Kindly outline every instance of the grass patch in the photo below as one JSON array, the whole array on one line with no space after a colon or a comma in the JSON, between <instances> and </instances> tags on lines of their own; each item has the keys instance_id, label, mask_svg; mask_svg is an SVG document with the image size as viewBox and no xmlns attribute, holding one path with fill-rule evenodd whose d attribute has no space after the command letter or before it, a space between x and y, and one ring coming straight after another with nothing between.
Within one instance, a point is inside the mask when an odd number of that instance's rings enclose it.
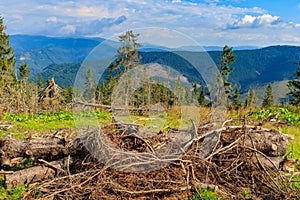
<instances>
[{"instance_id":1,"label":"grass patch","mask_svg":"<svg viewBox=\"0 0 300 200\"><path fill-rule=\"evenodd\" d=\"M29 185L27 184L22 186L18 186L14 188L10 189L6 189L4 186L4 176L0 176L0 199L11 200L21 199L24 195L29 189Z\"/></svg>"},{"instance_id":2,"label":"grass patch","mask_svg":"<svg viewBox=\"0 0 300 200\"><path fill-rule=\"evenodd\" d=\"M52 113L28 114L13 114L5 113L2 121L6 121L12 123L14 127L6 131L0 130L0 137L5 137L9 135L14 138L20 139L25 138L31 133L41 133L49 131L55 131L61 129L73 129L77 126L84 125L82 126L87 126L91 124L91 122L95 122L95 125L100 125L108 123L111 119L110 113L102 111L88 111L73 113L70 111L58 111L60 112Z\"/></svg>"}]
</instances>

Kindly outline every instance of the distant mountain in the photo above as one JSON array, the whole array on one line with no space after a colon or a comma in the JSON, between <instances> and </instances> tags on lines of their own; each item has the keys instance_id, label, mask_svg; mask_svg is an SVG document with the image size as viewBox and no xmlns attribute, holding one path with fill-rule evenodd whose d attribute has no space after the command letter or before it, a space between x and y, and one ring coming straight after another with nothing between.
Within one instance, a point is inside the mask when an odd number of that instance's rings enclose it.
<instances>
[{"instance_id":1,"label":"distant mountain","mask_svg":"<svg viewBox=\"0 0 300 200\"><path fill-rule=\"evenodd\" d=\"M105 39L99 38L95 39L75 38L55 38L43 36L19 35L11 35L10 38L10 42L14 50L17 61L17 66L19 66L23 63L27 63L29 65L32 76L36 75L42 71L42 69L52 64L57 64L79 62L83 60L90 52L94 47L101 43Z\"/></svg>"},{"instance_id":2,"label":"distant mountain","mask_svg":"<svg viewBox=\"0 0 300 200\"><path fill-rule=\"evenodd\" d=\"M298 66L294 63L300 60L300 56L299 51L300 47L294 46L271 46L260 49L250 50L245 50L233 51L236 56L236 61L231 65L234 69L229 79L234 83L239 85L243 91L247 90L251 85L265 84L271 82L286 80L291 79L296 71ZM209 52L209 53L213 60L217 63L220 59L220 52L216 51Z\"/></svg>"},{"instance_id":3,"label":"distant mountain","mask_svg":"<svg viewBox=\"0 0 300 200\"><path fill-rule=\"evenodd\" d=\"M113 48L108 45L106 47L105 39L101 38L56 38L41 36L19 35L12 35L10 39L11 44L15 52L18 67L22 63L28 63L32 75L30 80L36 80L37 74L42 73L44 80L54 77L59 85L64 86L69 86L73 84L74 77L80 66L80 64L99 43L105 46L102 48L103 56ZM239 87L243 94L251 87L264 87L267 83L280 82L286 80L291 79L297 68L296 62L300 60L299 51L300 47L294 46L273 46L262 48L248 46L232 47L237 60L233 63L234 72L230 75L230 80ZM207 51L215 63L219 63L222 51L222 47L214 46L206 47L185 46L174 49L161 46L156 46L149 44L144 44L140 52L143 63L158 63L164 65L168 65L177 70L192 82L203 82L202 78L195 70L189 62L175 55L171 51L181 51L191 55L197 55L198 51Z\"/></svg>"},{"instance_id":4,"label":"distant mountain","mask_svg":"<svg viewBox=\"0 0 300 200\"><path fill-rule=\"evenodd\" d=\"M29 66L33 77L42 71L42 69L52 64L59 64L68 63L79 62L83 61L86 57L94 48L106 39L100 38L77 38L51 37L32 35L10 35L10 42L14 50L17 61L17 68L23 63L27 63ZM169 51L222 51L222 47L214 46L184 46L177 48L173 48L173 49L161 46L158 46L150 44L143 44L142 51L146 52ZM235 50L242 49L252 49L257 47L250 47L242 46L240 47L234 47Z\"/></svg>"},{"instance_id":5,"label":"distant mountain","mask_svg":"<svg viewBox=\"0 0 300 200\"><path fill-rule=\"evenodd\" d=\"M299 53L300 47L292 46L274 46L265 48L253 50L242 50L234 51L236 59L232 66L234 70L230 77L230 81L241 88L241 92L245 92L254 85L264 85L271 82L287 80L292 79L297 67L295 62L300 60ZM142 63L156 63L170 66L175 69L188 78L190 82L203 82L203 79L190 63L179 56L171 52L164 51L156 52L153 51L149 52L140 52L142 59ZM44 79L47 79L54 75L56 77L68 74L68 68L79 67L78 62L76 65L72 64L55 64L45 68L42 72ZM209 54L216 64L220 59L221 51L210 51ZM197 56L199 54L195 52L185 52L189 54ZM62 85L69 86L66 82L61 82ZM74 73L77 70L73 70Z\"/></svg>"}]
</instances>

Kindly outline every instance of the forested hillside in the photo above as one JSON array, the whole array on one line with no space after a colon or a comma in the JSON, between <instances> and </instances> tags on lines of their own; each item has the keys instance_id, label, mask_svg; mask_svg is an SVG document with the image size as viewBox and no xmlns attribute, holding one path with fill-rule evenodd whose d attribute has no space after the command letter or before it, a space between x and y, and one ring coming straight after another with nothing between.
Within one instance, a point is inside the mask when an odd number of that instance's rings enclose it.
<instances>
[{"instance_id":1,"label":"forested hillside","mask_svg":"<svg viewBox=\"0 0 300 200\"><path fill-rule=\"evenodd\" d=\"M300 47L286 46L274 46L265 48L253 50L238 50L233 52L236 56L236 60L232 65L234 69L230 77L230 81L237 85L241 88L241 92L246 92L249 88L264 85L270 82L275 82L285 80L292 79L297 66L295 63L299 58L299 51ZM192 82L201 82L201 78L190 63L189 63L175 54L170 52L141 52L142 59L142 63L157 63L170 66L180 72ZM54 77L58 84L62 86L69 86L73 84L72 79L74 80L75 74L80 67L80 63L65 63L63 64L52 64L43 69L41 73L44 80ZM217 65L220 61L221 51L212 51L208 52ZM190 52L190 54L195 54L195 52Z\"/></svg>"},{"instance_id":2,"label":"forested hillside","mask_svg":"<svg viewBox=\"0 0 300 200\"><path fill-rule=\"evenodd\" d=\"M102 42L103 38L54 38L42 36L12 35L10 40L15 52L18 67L22 63L28 63L31 73L31 80L37 81L37 74L42 73L43 79L46 80L54 76L60 86L69 86L73 83L71 79L79 66L79 62L83 61L93 48ZM233 49L236 59L232 66L234 69L230 77L230 81L240 86L242 92L247 91L251 85L264 85L270 82L280 81L284 80L291 79L297 67L296 63L300 57L299 51L300 47L294 46L271 46L266 48L247 50L237 50ZM185 61L173 55L169 52L163 51L159 51L154 49L150 52L141 52L142 59L142 63L156 62L162 64L166 64L177 70L185 75L193 82L199 81L199 76L195 76L192 66ZM215 63L219 63L222 51L208 51ZM192 54L195 52L189 52Z\"/></svg>"}]
</instances>

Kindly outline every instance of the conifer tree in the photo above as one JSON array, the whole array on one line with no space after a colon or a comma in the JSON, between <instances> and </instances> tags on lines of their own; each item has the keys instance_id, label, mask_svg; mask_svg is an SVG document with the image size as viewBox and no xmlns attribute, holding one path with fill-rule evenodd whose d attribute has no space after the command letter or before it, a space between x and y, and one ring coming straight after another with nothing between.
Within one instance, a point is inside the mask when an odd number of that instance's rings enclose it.
<instances>
[{"instance_id":1,"label":"conifer tree","mask_svg":"<svg viewBox=\"0 0 300 200\"><path fill-rule=\"evenodd\" d=\"M4 31L6 30L6 26L4 24L3 19L4 18L0 17L0 76L1 74L0 79L11 79L15 80L16 79L15 66L15 60L13 48L11 46L9 40L9 35L7 35Z\"/></svg>"},{"instance_id":2,"label":"conifer tree","mask_svg":"<svg viewBox=\"0 0 300 200\"><path fill-rule=\"evenodd\" d=\"M117 53L117 58L115 63L112 67L115 69L116 68L124 67L125 71L127 71L132 68L139 64L140 62L141 57L138 54L138 48L142 46L137 42L139 34L134 34L132 30L128 31L123 35L119 36L119 40L123 45L117 49L118 55Z\"/></svg>"},{"instance_id":3,"label":"conifer tree","mask_svg":"<svg viewBox=\"0 0 300 200\"><path fill-rule=\"evenodd\" d=\"M262 107L264 108L268 108L273 106L274 104L274 98L272 92L272 88L271 84L269 84L266 89L264 98L262 103Z\"/></svg>"},{"instance_id":4,"label":"conifer tree","mask_svg":"<svg viewBox=\"0 0 300 200\"><path fill-rule=\"evenodd\" d=\"M193 97L195 100L196 98L198 102L199 90L198 92L198 87L196 83L194 83L193 86Z\"/></svg>"},{"instance_id":5,"label":"conifer tree","mask_svg":"<svg viewBox=\"0 0 300 200\"><path fill-rule=\"evenodd\" d=\"M299 107L300 103L300 62L297 64L299 65L298 69L295 74L296 78L295 79L288 82L289 93L287 94L291 96L290 103L290 104L294 105L298 105Z\"/></svg>"},{"instance_id":6,"label":"conifer tree","mask_svg":"<svg viewBox=\"0 0 300 200\"><path fill-rule=\"evenodd\" d=\"M43 87L43 79L41 74L39 74L38 76L37 87L39 93L42 89Z\"/></svg>"},{"instance_id":7,"label":"conifer tree","mask_svg":"<svg viewBox=\"0 0 300 200\"><path fill-rule=\"evenodd\" d=\"M28 77L30 76L30 73L29 68L27 64L22 64L19 69L20 79L22 81L27 81Z\"/></svg>"},{"instance_id":8,"label":"conifer tree","mask_svg":"<svg viewBox=\"0 0 300 200\"><path fill-rule=\"evenodd\" d=\"M85 89L83 95L84 100L86 100L88 102L94 102L95 98L96 89L95 85L93 81L92 75L92 71L91 68L88 68L86 76L86 79L84 84L85 88L83 89Z\"/></svg>"},{"instance_id":9,"label":"conifer tree","mask_svg":"<svg viewBox=\"0 0 300 200\"><path fill-rule=\"evenodd\" d=\"M240 95L238 87L236 87L234 93L233 99L232 108L236 110L240 108L242 105L242 104L239 99Z\"/></svg>"},{"instance_id":10,"label":"conifer tree","mask_svg":"<svg viewBox=\"0 0 300 200\"><path fill-rule=\"evenodd\" d=\"M201 91L200 92L198 101L200 106L206 106L205 93L205 88L202 84L201 89Z\"/></svg>"},{"instance_id":11,"label":"conifer tree","mask_svg":"<svg viewBox=\"0 0 300 200\"><path fill-rule=\"evenodd\" d=\"M223 49L223 51L221 55L221 63L218 65L224 84L225 93L229 99L230 96L232 84L229 81L229 76L233 70L233 68L229 66L235 61L235 60L236 59L231 47L230 49L226 44Z\"/></svg>"},{"instance_id":12,"label":"conifer tree","mask_svg":"<svg viewBox=\"0 0 300 200\"><path fill-rule=\"evenodd\" d=\"M248 95L245 101L245 102L244 106L247 107L255 107L255 94L254 90L250 90L252 91L248 91Z\"/></svg>"},{"instance_id":13,"label":"conifer tree","mask_svg":"<svg viewBox=\"0 0 300 200\"><path fill-rule=\"evenodd\" d=\"M118 78L121 77L122 74L127 73L125 79L128 80L124 82L124 88L125 104L129 106L129 99L127 99L127 95L131 86L131 78L129 72L129 68L130 69L138 65L140 62L141 57L138 54L138 49L141 45L137 41L139 34L135 34L130 30L123 35L119 36L119 40L123 45L117 49L117 53L115 62L110 65L108 69L108 76L106 81L104 85L101 84L101 88L100 89L102 94L100 95L102 99L101 98L102 103L107 104L111 104L111 95Z\"/></svg>"}]
</instances>

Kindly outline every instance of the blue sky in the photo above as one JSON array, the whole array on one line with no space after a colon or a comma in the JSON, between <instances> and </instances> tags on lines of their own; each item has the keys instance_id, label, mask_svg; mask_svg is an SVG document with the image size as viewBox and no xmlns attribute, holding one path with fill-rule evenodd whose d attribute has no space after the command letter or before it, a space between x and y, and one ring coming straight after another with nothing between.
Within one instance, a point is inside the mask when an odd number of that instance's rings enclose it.
<instances>
[{"instance_id":1,"label":"blue sky","mask_svg":"<svg viewBox=\"0 0 300 200\"><path fill-rule=\"evenodd\" d=\"M165 28L179 32L190 37L203 46L212 45L222 46L226 44L230 46L252 45L257 46L264 46L281 44L296 45L300 45L300 0L87 0L1 0L0 5L0 13L4 18L8 34L29 34L53 36L80 37L92 37L96 36L108 38L115 34L128 30L143 29L150 27L158 27Z\"/></svg>"}]
</instances>

